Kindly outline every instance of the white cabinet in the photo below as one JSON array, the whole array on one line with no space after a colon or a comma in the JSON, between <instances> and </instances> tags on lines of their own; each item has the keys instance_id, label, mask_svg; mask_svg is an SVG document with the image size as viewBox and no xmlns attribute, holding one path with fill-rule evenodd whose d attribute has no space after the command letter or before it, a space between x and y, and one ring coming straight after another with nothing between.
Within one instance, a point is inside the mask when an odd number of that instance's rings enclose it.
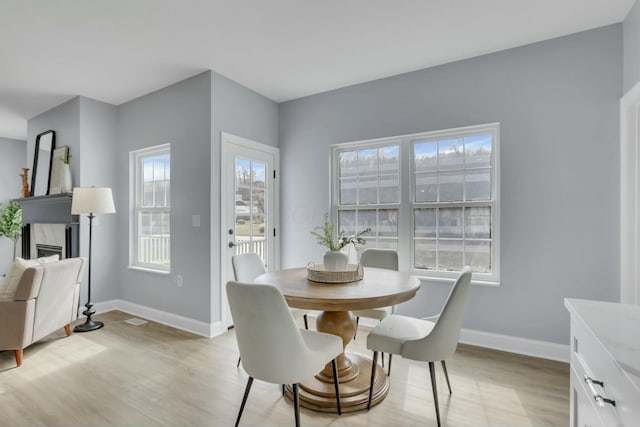
<instances>
[{"instance_id":1,"label":"white cabinet","mask_svg":"<svg viewBox=\"0 0 640 427\"><path fill-rule=\"evenodd\" d=\"M636 306L583 300L567 299L565 305L571 314L571 427L623 427L640 426L640 335L637 331L640 327L640 307Z\"/></svg>"}]
</instances>

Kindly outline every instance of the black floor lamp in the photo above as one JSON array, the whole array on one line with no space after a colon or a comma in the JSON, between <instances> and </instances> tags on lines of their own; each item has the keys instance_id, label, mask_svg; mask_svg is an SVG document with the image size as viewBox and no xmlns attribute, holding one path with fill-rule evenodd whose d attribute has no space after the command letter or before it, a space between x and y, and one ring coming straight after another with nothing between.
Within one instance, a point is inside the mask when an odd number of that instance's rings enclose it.
<instances>
[{"instance_id":1,"label":"black floor lamp","mask_svg":"<svg viewBox=\"0 0 640 427\"><path fill-rule=\"evenodd\" d=\"M73 191L72 206L71 210L73 215L80 214L88 214L89 222L89 241L88 264L88 289L87 302L83 313L86 317L86 322L74 328L74 332L87 332L99 329L105 325L101 322L92 320L92 315L96 314L91 303L91 264L92 242L92 231L93 219L96 214L115 213L112 191L110 188L82 187L75 187Z\"/></svg>"}]
</instances>

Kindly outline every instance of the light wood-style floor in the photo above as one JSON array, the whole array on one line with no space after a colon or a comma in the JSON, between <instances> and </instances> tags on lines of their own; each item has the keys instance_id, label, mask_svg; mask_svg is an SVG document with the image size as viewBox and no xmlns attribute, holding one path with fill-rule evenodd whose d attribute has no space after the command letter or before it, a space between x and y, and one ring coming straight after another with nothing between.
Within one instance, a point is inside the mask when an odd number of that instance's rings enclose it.
<instances>
[{"instance_id":1,"label":"light wood-style floor","mask_svg":"<svg viewBox=\"0 0 640 427\"><path fill-rule=\"evenodd\" d=\"M24 366L16 369L12 352L0 352L0 426L233 426L248 376L242 368L236 369L238 353L233 331L211 340L151 322L139 327L124 322L133 316L120 312L110 312L95 318L105 322L105 328L91 333L75 334L66 339L63 329L24 351ZM453 358L447 364L454 394L448 395L442 372L438 369L439 392L443 426L501 426L516 427L567 426L569 422L569 368L567 364L461 345ZM374 426L436 426L427 365L395 357L393 362L390 391L386 399L370 411L342 415L324 414L302 409L301 422L305 427ZM255 381L240 426L285 426L294 424L292 404L281 396L279 386ZM351 351L368 355L365 346L367 328L361 327L356 343L350 346Z\"/></svg>"}]
</instances>

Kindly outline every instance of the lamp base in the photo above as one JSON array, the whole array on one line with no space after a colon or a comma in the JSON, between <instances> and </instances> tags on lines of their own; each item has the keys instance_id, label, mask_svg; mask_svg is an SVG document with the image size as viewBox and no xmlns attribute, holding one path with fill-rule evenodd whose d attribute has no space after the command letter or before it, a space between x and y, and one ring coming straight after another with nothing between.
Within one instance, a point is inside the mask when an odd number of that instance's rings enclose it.
<instances>
[{"instance_id":1,"label":"lamp base","mask_svg":"<svg viewBox=\"0 0 640 427\"><path fill-rule=\"evenodd\" d=\"M74 332L88 332L96 330L101 328L105 325L102 322L96 321L91 320L93 319L87 318L86 322L75 327L74 328Z\"/></svg>"}]
</instances>

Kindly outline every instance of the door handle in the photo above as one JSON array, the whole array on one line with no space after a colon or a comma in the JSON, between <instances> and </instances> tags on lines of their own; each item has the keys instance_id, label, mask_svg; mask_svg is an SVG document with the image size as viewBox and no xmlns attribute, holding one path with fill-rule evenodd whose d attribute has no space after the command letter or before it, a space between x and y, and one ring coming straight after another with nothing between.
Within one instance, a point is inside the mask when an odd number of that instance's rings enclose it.
<instances>
[{"instance_id":1,"label":"door handle","mask_svg":"<svg viewBox=\"0 0 640 427\"><path fill-rule=\"evenodd\" d=\"M235 244L235 242L231 242L231 240L228 244L229 249L230 248L232 248L238 245Z\"/></svg>"}]
</instances>

